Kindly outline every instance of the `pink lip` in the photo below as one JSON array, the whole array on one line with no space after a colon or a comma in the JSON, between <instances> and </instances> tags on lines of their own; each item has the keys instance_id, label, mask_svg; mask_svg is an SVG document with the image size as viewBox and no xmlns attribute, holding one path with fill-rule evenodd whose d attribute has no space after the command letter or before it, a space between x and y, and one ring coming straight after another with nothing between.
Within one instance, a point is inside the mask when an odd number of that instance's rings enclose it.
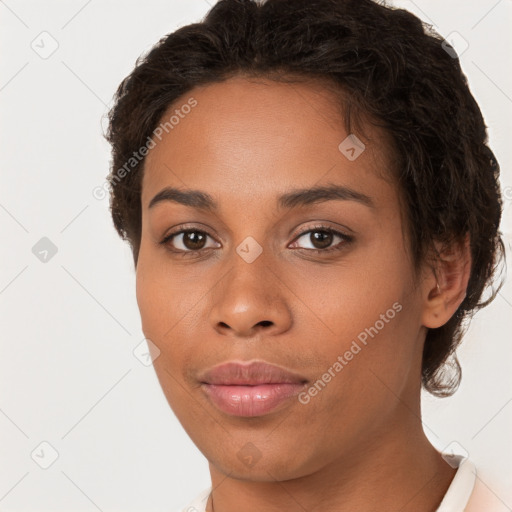
<instances>
[{"instance_id":1,"label":"pink lip","mask_svg":"<svg viewBox=\"0 0 512 512\"><path fill-rule=\"evenodd\" d=\"M296 395L303 389L307 379L298 375L273 365L258 361L249 363L228 362L215 367L205 373L200 377L201 387L209 398L221 411L235 416L252 417L267 414L274 410L280 405Z\"/></svg>"}]
</instances>

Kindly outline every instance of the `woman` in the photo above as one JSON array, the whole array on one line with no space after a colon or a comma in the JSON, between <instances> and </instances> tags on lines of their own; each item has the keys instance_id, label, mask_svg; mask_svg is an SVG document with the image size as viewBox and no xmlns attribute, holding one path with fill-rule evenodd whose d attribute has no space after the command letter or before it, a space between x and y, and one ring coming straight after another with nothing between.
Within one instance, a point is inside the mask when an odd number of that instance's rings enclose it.
<instances>
[{"instance_id":1,"label":"woman","mask_svg":"<svg viewBox=\"0 0 512 512\"><path fill-rule=\"evenodd\" d=\"M418 511L501 510L502 503L480 484L470 460L437 451L426 437L421 423L420 394L422 386L436 396L450 396L456 389L461 375L454 351L461 339L463 322L477 309L501 256L499 166L487 144L485 125L453 49L409 12L388 8L368 0L220 0L201 23L186 26L163 38L121 83L110 116L108 139L112 145L111 206L115 228L132 247L137 279L137 297L144 333L154 357L153 363L166 398L185 430L208 460L212 483L185 511Z\"/></svg>"}]
</instances>

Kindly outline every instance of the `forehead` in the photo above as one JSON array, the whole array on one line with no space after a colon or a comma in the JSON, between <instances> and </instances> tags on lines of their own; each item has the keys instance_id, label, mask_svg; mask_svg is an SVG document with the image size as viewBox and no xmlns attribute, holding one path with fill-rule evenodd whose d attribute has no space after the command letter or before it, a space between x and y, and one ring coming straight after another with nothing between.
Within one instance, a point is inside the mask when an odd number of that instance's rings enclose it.
<instances>
[{"instance_id":1,"label":"forehead","mask_svg":"<svg viewBox=\"0 0 512 512\"><path fill-rule=\"evenodd\" d=\"M285 189L310 186L323 182L338 183L355 188L362 186L368 189L377 186L388 167L386 137L369 124L364 127L364 137L360 132L355 134L365 144L365 148L355 160L348 159L339 146L351 135L346 131L340 97L319 82L289 83L242 77L235 77L225 81L194 88L175 101L162 118L161 126L173 116L173 123L169 123L146 157L143 181L142 204L145 209L152 197L162 188L171 185L183 188L207 189L211 195L219 197L228 190L239 199L263 198ZM189 104L196 104L193 108L183 107Z\"/></svg>"}]
</instances>

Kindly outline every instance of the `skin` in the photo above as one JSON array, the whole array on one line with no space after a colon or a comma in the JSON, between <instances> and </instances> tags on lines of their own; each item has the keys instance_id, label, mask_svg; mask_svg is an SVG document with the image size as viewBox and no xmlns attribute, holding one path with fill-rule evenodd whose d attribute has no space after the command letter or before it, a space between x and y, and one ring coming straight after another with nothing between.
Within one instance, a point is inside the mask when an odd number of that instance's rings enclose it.
<instances>
[{"instance_id":1,"label":"skin","mask_svg":"<svg viewBox=\"0 0 512 512\"><path fill-rule=\"evenodd\" d=\"M422 427L420 405L421 355L427 328L445 324L463 299L469 276L468 244L451 248L437 266L437 277L427 264L416 274L412 263L396 185L387 174L392 162L385 136L368 124L358 136L367 147L355 161L348 160L337 147L347 136L341 115L334 110L334 96L317 83L288 84L236 77L224 82L195 88L174 103L169 113L193 96L198 105L156 144L146 158L142 190L142 238L136 274L137 296L144 334L161 350L153 364L165 396L184 429L208 460L213 488L206 510L220 512L301 511L395 511L434 512L456 473L429 442ZM225 361L267 361L304 376L312 385L345 353L359 334L374 324L397 302L403 307L307 405L293 398L273 413L254 418L234 417L219 411L209 400L198 383L198 373ZM278 207L277 197L295 189L329 184L343 185L370 197L373 207L354 200L329 200L289 209ZM149 208L150 200L165 187L200 190L213 196L220 208L214 213L166 200ZM175 228L182 224L208 235L199 254L183 256L177 253L199 247L179 234L165 245L159 243ZM354 236L350 244L335 235L328 247L343 247L329 252L311 238L320 225ZM250 264L235 249L250 235L262 247L262 253ZM258 460L250 465L243 458L249 452Z\"/></svg>"}]
</instances>

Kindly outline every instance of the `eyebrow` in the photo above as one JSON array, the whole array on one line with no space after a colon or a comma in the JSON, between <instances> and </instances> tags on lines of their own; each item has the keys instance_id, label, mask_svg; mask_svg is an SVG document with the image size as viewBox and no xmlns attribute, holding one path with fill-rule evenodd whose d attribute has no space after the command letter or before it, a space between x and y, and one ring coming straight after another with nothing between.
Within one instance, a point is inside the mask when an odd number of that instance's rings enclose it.
<instances>
[{"instance_id":1,"label":"eyebrow","mask_svg":"<svg viewBox=\"0 0 512 512\"><path fill-rule=\"evenodd\" d=\"M278 197L278 206L281 208L293 208L333 200L344 200L355 201L374 209L374 203L370 197L362 193L343 185L329 184L331 185L300 189L295 189ZM159 192L153 197L148 206L149 209L160 203L169 201L207 211L214 212L219 210L218 203L207 193L197 190L182 190L171 187L166 187Z\"/></svg>"}]
</instances>

